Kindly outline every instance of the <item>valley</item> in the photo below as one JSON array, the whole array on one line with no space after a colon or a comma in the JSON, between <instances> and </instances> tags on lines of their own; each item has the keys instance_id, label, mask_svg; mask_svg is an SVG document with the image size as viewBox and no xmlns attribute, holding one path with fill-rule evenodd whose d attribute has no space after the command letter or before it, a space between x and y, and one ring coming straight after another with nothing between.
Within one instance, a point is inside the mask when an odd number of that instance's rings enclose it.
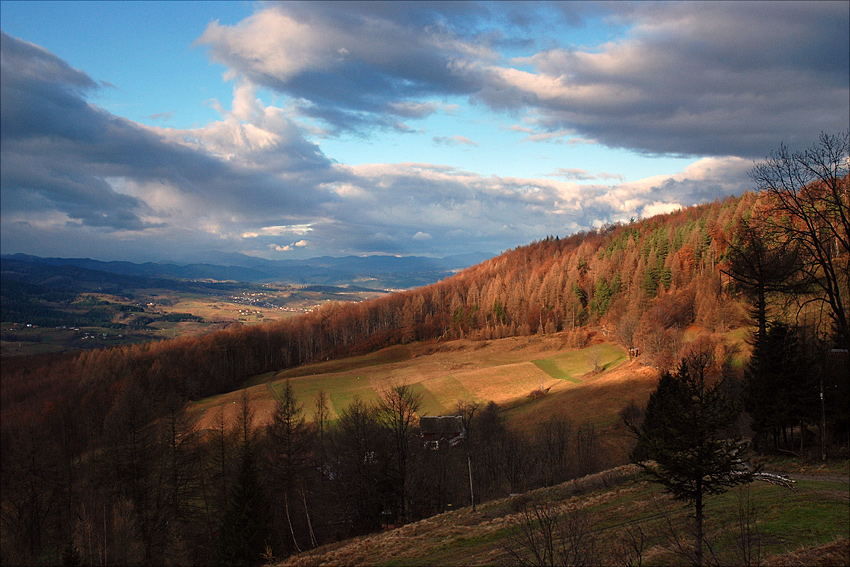
<instances>
[{"instance_id":1,"label":"valley","mask_svg":"<svg viewBox=\"0 0 850 567\"><path fill-rule=\"evenodd\" d=\"M0 356L26 355L137 344L149 341L207 334L235 324L256 324L290 317L308 312L329 301L356 302L386 295L390 290L358 286L353 284L319 285L180 279L123 274L64 265L52 265L46 260L30 258L25 262L5 257L2 262L2 300Z\"/></svg>"},{"instance_id":2,"label":"valley","mask_svg":"<svg viewBox=\"0 0 850 567\"><path fill-rule=\"evenodd\" d=\"M285 566L726 567L850 567L850 48L850 2L479 2L31 2L0 0L0 364L0 566Z\"/></svg>"}]
</instances>

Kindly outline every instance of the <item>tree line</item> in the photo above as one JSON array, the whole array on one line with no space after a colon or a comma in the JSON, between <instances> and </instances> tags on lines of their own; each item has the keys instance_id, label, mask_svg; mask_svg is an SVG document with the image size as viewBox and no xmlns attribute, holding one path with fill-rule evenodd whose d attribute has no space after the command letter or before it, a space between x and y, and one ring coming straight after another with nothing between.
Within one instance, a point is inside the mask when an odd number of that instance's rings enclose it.
<instances>
[{"instance_id":1,"label":"tree line","mask_svg":"<svg viewBox=\"0 0 850 567\"><path fill-rule=\"evenodd\" d=\"M555 417L526 432L508 426L497 403L459 402L455 410L463 419L465 435L460 443L425 443L419 435L419 396L405 384L394 384L383 391L375 404L355 399L334 422L328 422L328 397L321 390L313 401L317 419L306 422L302 405L286 382L268 425L255 427L250 402L244 390L237 417L229 423L220 415L209 430L198 431L175 396L166 401L164 415L152 420L155 409L140 387L129 385L106 416L103 441L97 449L83 453L75 452L73 433L56 413L47 413L29 427L3 430L3 564L70 564L255 565L331 542L416 520L472 503L561 482L599 470L606 465L594 427Z\"/></svg>"},{"instance_id":2,"label":"tree line","mask_svg":"<svg viewBox=\"0 0 850 567\"><path fill-rule=\"evenodd\" d=\"M802 452L813 427L819 434L821 459L826 459L827 423L846 441L850 428L850 330L847 310L850 288L850 133L836 136L822 135L817 145L794 154L783 146L750 172L759 190L769 198L742 218L730 247L728 267L725 271L750 299L755 329L751 356L740 388L733 377L716 372L712 350L696 343L674 372L663 372L655 392L650 396L642 422L628 423L638 440L630 458L677 500L686 501L693 509L693 548L684 553L695 566L704 564L704 530L705 498L760 478L791 486L787 479L763 473L748 463L749 444L735 427L744 405L749 415L756 449L780 449L780 434L785 448ZM830 413L827 421L825 393L829 398ZM788 312L794 313L793 324L789 324ZM793 442L796 428L800 444Z\"/></svg>"},{"instance_id":3,"label":"tree line","mask_svg":"<svg viewBox=\"0 0 850 567\"><path fill-rule=\"evenodd\" d=\"M837 441L846 445L850 432L850 387L848 383L848 350L850 346L850 153L850 132L833 136L824 133L813 147L794 153L783 145L750 173L763 198L740 219L727 253L728 260L724 272L750 304L750 313L756 329L752 340L753 350L745 376L743 398L752 422L755 442L760 449L803 451L807 444L826 445L827 429ZM809 436L810 427L819 431L816 439Z\"/></svg>"}]
</instances>

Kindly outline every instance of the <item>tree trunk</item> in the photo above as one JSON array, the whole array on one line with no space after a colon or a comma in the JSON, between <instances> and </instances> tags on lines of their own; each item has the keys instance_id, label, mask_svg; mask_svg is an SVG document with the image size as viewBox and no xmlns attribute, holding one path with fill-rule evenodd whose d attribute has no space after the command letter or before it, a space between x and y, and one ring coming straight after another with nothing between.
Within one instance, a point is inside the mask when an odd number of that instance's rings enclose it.
<instances>
[{"instance_id":1,"label":"tree trunk","mask_svg":"<svg viewBox=\"0 0 850 567\"><path fill-rule=\"evenodd\" d=\"M285 511L288 525L292 541L296 552L301 553L301 550L296 538L294 531L293 525L291 520L289 507L288 504L288 496L287 492L284 492L285 504Z\"/></svg>"},{"instance_id":2,"label":"tree trunk","mask_svg":"<svg viewBox=\"0 0 850 567\"><path fill-rule=\"evenodd\" d=\"M301 494L306 516L311 542L311 546L314 548L318 546L317 540L315 536L309 511L305 493L302 482L301 489Z\"/></svg>"},{"instance_id":3,"label":"tree trunk","mask_svg":"<svg viewBox=\"0 0 850 567\"><path fill-rule=\"evenodd\" d=\"M701 487L701 482L697 481L697 493L695 503L695 525L694 560L696 566L701 567L703 563L703 497Z\"/></svg>"},{"instance_id":4,"label":"tree trunk","mask_svg":"<svg viewBox=\"0 0 850 567\"><path fill-rule=\"evenodd\" d=\"M767 302L765 288L763 284L759 284L757 290L756 309L757 313L758 335L757 340L762 340L766 337L767 327L766 311L767 307Z\"/></svg>"}]
</instances>

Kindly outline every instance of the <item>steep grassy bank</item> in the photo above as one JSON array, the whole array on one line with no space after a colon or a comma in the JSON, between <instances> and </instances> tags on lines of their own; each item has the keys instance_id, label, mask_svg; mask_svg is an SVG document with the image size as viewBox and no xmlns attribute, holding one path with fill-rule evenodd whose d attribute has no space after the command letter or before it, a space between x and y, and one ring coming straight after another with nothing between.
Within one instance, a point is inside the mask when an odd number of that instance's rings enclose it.
<instances>
[{"instance_id":1,"label":"steep grassy bank","mask_svg":"<svg viewBox=\"0 0 850 567\"><path fill-rule=\"evenodd\" d=\"M667 565L688 563L677 550L675 540L687 537L687 510L642 479L636 466L627 465L553 487L482 504L474 511L470 508L450 512L385 532L324 546L291 558L280 565L296 566L317 565L422 565L461 566L510 564L515 562L510 549L521 554L528 551L515 540L516 526L524 521L523 511L533 504L548 505L561 516L586 520L581 532L586 541L595 540L595 549L592 564L622 564L629 556L636 563L638 550L644 565ZM725 565L743 563L742 553L758 554L761 564L803 565L807 564L844 565L850 560L848 501L848 477L807 478L796 483L796 492L770 484L760 482L709 499L707 509L707 537L712 546L712 560ZM643 533L642 545L630 544L629 534ZM751 521L750 532L741 533L740 520Z\"/></svg>"}]
</instances>

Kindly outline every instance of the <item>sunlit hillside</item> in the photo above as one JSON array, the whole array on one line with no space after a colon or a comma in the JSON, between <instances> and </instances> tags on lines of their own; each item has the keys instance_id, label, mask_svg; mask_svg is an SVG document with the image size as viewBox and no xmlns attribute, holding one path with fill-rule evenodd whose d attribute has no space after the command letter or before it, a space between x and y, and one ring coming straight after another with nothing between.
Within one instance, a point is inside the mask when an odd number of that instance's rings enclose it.
<instances>
[{"instance_id":1,"label":"sunlit hillside","mask_svg":"<svg viewBox=\"0 0 850 567\"><path fill-rule=\"evenodd\" d=\"M437 343L432 341L389 347L375 353L336 361L312 364L286 371L262 375L252 379L246 390L254 408L257 425L268 423L284 382L289 381L309 420L313 420L315 411L313 403L319 390L324 390L330 401L330 419L336 420L355 396L367 402L377 402L381 392L399 384L409 385L422 399L419 415L444 415L454 413L457 403L462 401L495 402L508 408L507 413L512 421L543 420L555 411L578 423L591 422L598 426L607 426L618 420L618 411L633 399L643 402L654 382L655 371L635 361L631 364L624 349L615 343L588 338L585 345L571 345L571 334L560 333L541 337L518 337L485 341L457 340ZM242 390L191 403L186 411L198 416L200 429L207 427L221 411L227 419L235 419ZM617 393L610 392L619 383L623 384Z\"/></svg>"},{"instance_id":2,"label":"sunlit hillside","mask_svg":"<svg viewBox=\"0 0 850 567\"><path fill-rule=\"evenodd\" d=\"M622 347L638 347L645 362L664 368L675 362L689 326L695 324L709 333L723 333L748 323L745 305L728 289L721 270L730 236L740 215L752 208L756 196L749 194L621 226L614 226L561 239L554 237L512 250L436 284L360 303L328 303L306 315L249 327L235 327L201 338L188 338L65 356L59 364L69 370L38 372L39 391L73 391L75 387L66 383L70 376L87 375L85 383L101 390L97 396L84 395L95 404L86 410L103 417L119 391L112 384L126 384L128 375L153 392L173 391L183 398L196 399L236 390L251 377L339 357L363 354L395 344L434 339L468 338L489 340L514 336L545 335L593 325L606 329ZM40 411L37 399L28 411L29 395L18 396L15 374L11 371L4 385L7 400L16 400L17 412ZM28 369L53 362L45 358L26 361Z\"/></svg>"}]
</instances>

